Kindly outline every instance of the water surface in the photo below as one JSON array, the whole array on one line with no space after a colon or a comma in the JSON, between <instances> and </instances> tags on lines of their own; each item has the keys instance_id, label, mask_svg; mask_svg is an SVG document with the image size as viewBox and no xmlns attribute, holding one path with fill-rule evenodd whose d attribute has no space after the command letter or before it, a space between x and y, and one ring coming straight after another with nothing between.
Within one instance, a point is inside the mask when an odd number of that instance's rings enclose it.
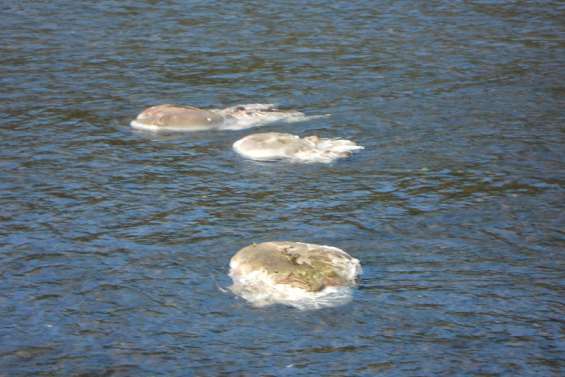
<instances>
[{"instance_id":1,"label":"water surface","mask_svg":"<svg viewBox=\"0 0 565 377\"><path fill-rule=\"evenodd\" d=\"M303 2L135 1L70 2L62 1L10 1L0 11L0 292L0 375L166 376L209 375L558 376L563 369L564 293L563 163L565 8L561 1L371 1ZM331 245L344 249L362 262L365 271L352 304L308 313L285 307L254 308L218 288L229 285L228 261L241 246L269 240L293 240ZM367 149L331 165L260 163L240 159L231 149L231 143L255 130L148 135L127 126L141 109L161 102L219 108L245 103L274 103L312 115L332 113L332 117L291 124L273 124L260 130L353 139Z\"/></svg>"}]
</instances>

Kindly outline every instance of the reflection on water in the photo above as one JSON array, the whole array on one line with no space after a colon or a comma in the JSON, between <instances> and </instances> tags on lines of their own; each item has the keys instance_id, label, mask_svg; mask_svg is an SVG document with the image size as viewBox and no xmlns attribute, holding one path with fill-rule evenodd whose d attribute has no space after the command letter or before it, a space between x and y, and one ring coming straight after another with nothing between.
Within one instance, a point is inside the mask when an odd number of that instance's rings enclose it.
<instances>
[{"instance_id":1,"label":"reflection on water","mask_svg":"<svg viewBox=\"0 0 565 377\"><path fill-rule=\"evenodd\" d=\"M6 3L1 13L0 84L0 375L187 375L318 375L558 375L563 362L563 147L563 6L559 1L527 2L468 1L410 2L383 1L276 3L175 1L19 2ZM228 261L243 245L267 240L296 240L342 247L362 262L365 272L351 304L312 313L282 307L254 308L219 288L229 286ZM261 130L353 139L367 149L329 166L250 162L235 155L230 145L253 130L183 134L141 134L127 125L142 108L161 103L180 103L217 109L242 103L271 103L329 117L291 124L273 124Z\"/></svg>"}]
</instances>

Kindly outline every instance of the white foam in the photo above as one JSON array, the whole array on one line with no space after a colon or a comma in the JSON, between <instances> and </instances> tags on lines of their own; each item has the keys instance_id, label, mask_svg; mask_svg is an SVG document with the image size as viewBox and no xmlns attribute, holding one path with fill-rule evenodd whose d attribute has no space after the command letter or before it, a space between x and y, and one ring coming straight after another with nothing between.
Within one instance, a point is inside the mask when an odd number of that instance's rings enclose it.
<instances>
[{"instance_id":1,"label":"white foam","mask_svg":"<svg viewBox=\"0 0 565 377\"><path fill-rule=\"evenodd\" d=\"M130 126L137 129L151 131L159 131L159 127L155 125L150 124L146 124L135 121L137 120L133 120L130 122Z\"/></svg>"},{"instance_id":2,"label":"white foam","mask_svg":"<svg viewBox=\"0 0 565 377\"><path fill-rule=\"evenodd\" d=\"M244 104L234 106L221 110L213 110L218 114L223 116L226 120L219 128L225 130L240 130L255 127L263 126L271 123L278 122L292 123L305 121L329 116L328 114L324 115L320 115L308 116L301 112L294 110L277 110L274 104Z\"/></svg>"},{"instance_id":3,"label":"white foam","mask_svg":"<svg viewBox=\"0 0 565 377\"><path fill-rule=\"evenodd\" d=\"M286 284L276 284L272 279L269 274L264 271L254 271L243 276L233 273L233 269L229 272L234 284L228 288L234 293L241 297L256 307L262 307L275 304L282 304L294 307L300 310L312 310L343 305L352 300L352 287L327 287L318 292L311 292L303 289L290 286Z\"/></svg>"},{"instance_id":4,"label":"white foam","mask_svg":"<svg viewBox=\"0 0 565 377\"><path fill-rule=\"evenodd\" d=\"M133 128L146 131L158 132L161 131L171 131L175 132L190 131L201 131L214 129L218 127L213 127L206 125L199 127L194 127L194 126L189 129L183 127L165 126L167 127L157 125L138 122L134 120L130 122L130 126Z\"/></svg>"}]
</instances>

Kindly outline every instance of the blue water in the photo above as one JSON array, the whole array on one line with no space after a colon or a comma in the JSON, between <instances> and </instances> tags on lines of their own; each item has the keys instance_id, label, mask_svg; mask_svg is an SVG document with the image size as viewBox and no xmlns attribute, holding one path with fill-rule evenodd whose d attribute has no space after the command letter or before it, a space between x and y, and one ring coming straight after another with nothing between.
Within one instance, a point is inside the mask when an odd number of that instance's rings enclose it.
<instances>
[{"instance_id":1,"label":"blue water","mask_svg":"<svg viewBox=\"0 0 565 377\"><path fill-rule=\"evenodd\" d=\"M560 376L564 366L564 189L565 7L561 1L303 1L299 2L139 1L72 2L63 0L6 2L0 11L0 320L0 376L198 376L234 375L315 376ZM291 240L332 245L343 249L360 260L365 270L352 303L336 308L305 312L281 306L257 309L221 289L231 283L227 276L229 259L242 246L267 240ZM311 115L332 113L332 117L291 124L273 124L259 130L352 139L367 148L346 160L330 164L257 163L240 158L231 149L232 142L256 130L147 135L127 126L143 108L164 102L218 108L245 103L273 103Z\"/></svg>"}]
</instances>

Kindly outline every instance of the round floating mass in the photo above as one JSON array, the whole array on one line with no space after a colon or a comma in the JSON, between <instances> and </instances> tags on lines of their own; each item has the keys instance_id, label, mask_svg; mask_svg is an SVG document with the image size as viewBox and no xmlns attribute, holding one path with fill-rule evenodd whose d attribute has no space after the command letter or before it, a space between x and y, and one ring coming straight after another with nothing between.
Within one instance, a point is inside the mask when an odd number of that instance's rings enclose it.
<instances>
[{"instance_id":1,"label":"round floating mass","mask_svg":"<svg viewBox=\"0 0 565 377\"><path fill-rule=\"evenodd\" d=\"M224 121L224 117L214 112L193 107L183 107L167 104L147 108L137 116L137 118L131 122L131 126L135 128L151 130L177 130L194 131L218 128Z\"/></svg>"},{"instance_id":2,"label":"round floating mass","mask_svg":"<svg viewBox=\"0 0 565 377\"><path fill-rule=\"evenodd\" d=\"M354 151L365 148L351 141L342 139L324 139L317 136L310 136L302 138L296 135L285 133L270 132L253 134L236 141L233 145L234 150L241 155L247 158L260 161L280 160L285 159L296 162L317 162L328 163L340 158L348 157Z\"/></svg>"},{"instance_id":3,"label":"round floating mass","mask_svg":"<svg viewBox=\"0 0 565 377\"><path fill-rule=\"evenodd\" d=\"M352 293L351 288L356 285L356 278L362 271L359 261L340 249L328 246L296 242L266 242L248 246L238 251L232 258L230 262L230 276L234 282L231 288L233 292L256 306L263 306L278 303L289 305L302 309L314 309L342 304L350 301Z\"/></svg>"}]
</instances>

